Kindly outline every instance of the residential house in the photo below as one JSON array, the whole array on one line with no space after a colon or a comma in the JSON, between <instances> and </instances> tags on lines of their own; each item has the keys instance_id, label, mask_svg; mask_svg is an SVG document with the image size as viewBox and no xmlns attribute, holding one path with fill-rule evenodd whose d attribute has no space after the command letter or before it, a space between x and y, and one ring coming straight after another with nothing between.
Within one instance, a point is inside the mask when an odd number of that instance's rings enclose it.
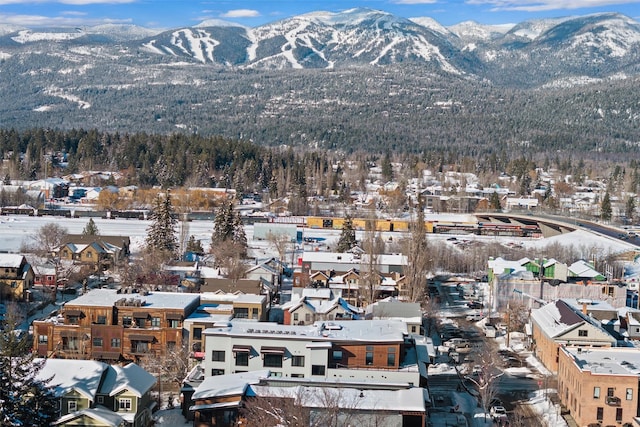
<instances>
[{"instance_id":1,"label":"residential house","mask_svg":"<svg viewBox=\"0 0 640 427\"><path fill-rule=\"evenodd\" d=\"M29 294L34 283L35 275L33 269L27 260L25 256L16 254L0 254L0 301L11 300L23 301L27 300Z\"/></svg>"},{"instance_id":2,"label":"residential house","mask_svg":"<svg viewBox=\"0 0 640 427\"><path fill-rule=\"evenodd\" d=\"M407 335L405 322L390 320L376 320L317 322L311 325L299 326L262 322L263 323L233 320L226 325L205 330L205 357L202 363L205 376L212 376L265 369L269 369L273 375L287 378L307 378L351 381L364 380L411 383L417 386L426 384L426 364L429 360L425 344Z\"/></svg>"},{"instance_id":3,"label":"residential house","mask_svg":"<svg viewBox=\"0 0 640 427\"><path fill-rule=\"evenodd\" d=\"M315 299L307 297L301 297L293 300L282 305L282 309L284 313L284 324L291 325L306 325L311 324L317 321L328 320L356 320L360 318L362 314L362 310L350 304L340 297L328 301Z\"/></svg>"},{"instance_id":4,"label":"residential house","mask_svg":"<svg viewBox=\"0 0 640 427\"><path fill-rule=\"evenodd\" d=\"M619 348L588 348L560 347L558 370L558 396L563 407L567 409L577 425L591 427L620 425L624 427L636 426L640 415L638 395L640 391L639 383L640 377L640 349L627 347Z\"/></svg>"},{"instance_id":5,"label":"residential house","mask_svg":"<svg viewBox=\"0 0 640 427\"><path fill-rule=\"evenodd\" d=\"M403 321L407 326L407 332L411 334L423 334L423 314L419 303L412 303L400 301L394 298L387 298L387 299L375 302L367 306L365 310L365 319L370 320L381 320L386 319Z\"/></svg>"},{"instance_id":6,"label":"residential house","mask_svg":"<svg viewBox=\"0 0 640 427\"><path fill-rule=\"evenodd\" d=\"M127 361L139 361L147 355L163 356L167 351L186 344L188 339L183 332L183 321L196 310L200 303L200 296L196 294L188 294L163 292L125 293L121 290L105 289L93 289L87 293L65 304L59 314L47 320L33 322L34 338L34 348L39 356L50 357L100 360L108 362Z\"/></svg>"},{"instance_id":7,"label":"residential house","mask_svg":"<svg viewBox=\"0 0 640 427\"><path fill-rule=\"evenodd\" d=\"M275 407L299 418L314 420L314 424L329 424L328 413L341 419L348 417L351 425L366 425L420 427L425 425L426 417L425 390L405 384L385 384L369 382L317 381L305 379L283 379L274 376L267 370L206 378L195 390L190 408L194 413L194 425L207 426L246 424L245 416L252 411Z\"/></svg>"},{"instance_id":8,"label":"residential house","mask_svg":"<svg viewBox=\"0 0 640 427\"><path fill-rule=\"evenodd\" d=\"M156 383L155 377L133 362L124 366L111 366L103 362L84 360L45 359L42 370L38 374L38 378L48 383L59 401L60 417L54 425L66 427L70 426L87 425L103 427L145 427L152 424L152 412L156 404L151 395L151 391Z\"/></svg>"},{"instance_id":9,"label":"residential house","mask_svg":"<svg viewBox=\"0 0 640 427\"><path fill-rule=\"evenodd\" d=\"M130 240L128 236L77 235L68 235L63 238L63 244L57 249L56 254L59 259L71 261L78 264L90 266L96 270L106 270L116 265L129 256L130 252Z\"/></svg>"},{"instance_id":10,"label":"residential house","mask_svg":"<svg viewBox=\"0 0 640 427\"><path fill-rule=\"evenodd\" d=\"M555 373L558 369L558 359L561 346L583 347L587 348L598 347L611 347L616 345L616 339L609 334L599 323L588 315L585 306L582 311L563 300L558 300L531 311L531 320L533 347L534 353L547 369Z\"/></svg>"},{"instance_id":11,"label":"residential house","mask_svg":"<svg viewBox=\"0 0 640 427\"><path fill-rule=\"evenodd\" d=\"M57 284L57 272L55 266L49 263L43 264L33 264L32 266L34 273L34 285L38 286L42 286L52 288L56 288Z\"/></svg>"}]
</instances>

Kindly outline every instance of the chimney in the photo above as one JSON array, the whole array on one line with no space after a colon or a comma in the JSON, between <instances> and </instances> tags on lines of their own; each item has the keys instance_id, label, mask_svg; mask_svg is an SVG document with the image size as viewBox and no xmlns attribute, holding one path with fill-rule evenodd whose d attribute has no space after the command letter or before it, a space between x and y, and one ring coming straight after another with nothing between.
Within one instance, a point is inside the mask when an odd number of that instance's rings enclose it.
<instances>
[{"instance_id":1,"label":"chimney","mask_svg":"<svg viewBox=\"0 0 640 427\"><path fill-rule=\"evenodd\" d=\"M587 304L584 300L582 303L582 313L585 315L587 315Z\"/></svg>"}]
</instances>

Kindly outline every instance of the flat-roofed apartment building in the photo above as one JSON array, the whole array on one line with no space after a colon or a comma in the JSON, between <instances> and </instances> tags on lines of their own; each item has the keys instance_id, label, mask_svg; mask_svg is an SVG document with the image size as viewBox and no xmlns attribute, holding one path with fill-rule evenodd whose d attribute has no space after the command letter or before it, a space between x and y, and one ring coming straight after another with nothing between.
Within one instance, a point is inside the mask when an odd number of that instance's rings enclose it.
<instances>
[{"instance_id":1,"label":"flat-roofed apartment building","mask_svg":"<svg viewBox=\"0 0 640 427\"><path fill-rule=\"evenodd\" d=\"M199 307L200 299L199 294L187 294L166 292L124 293L118 290L106 289L95 289L65 304L58 315L46 320L33 322L34 338L34 348L39 356L48 357L101 360L111 362L127 360L138 361L145 356L152 355L163 356L168 350L184 344L188 338L183 327L184 320Z\"/></svg>"},{"instance_id":2,"label":"flat-roofed apartment building","mask_svg":"<svg viewBox=\"0 0 640 427\"><path fill-rule=\"evenodd\" d=\"M562 347L559 354L558 381L558 392L561 403L569 412L579 426L595 427L606 426L637 426L640 413L638 395L640 391L640 349L631 347L605 348Z\"/></svg>"},{"instance_id":3,"label":"flat-roofed apartment building","mask_svg":"<svg viewBox=\"0 0 640 427\"><path fill-rule=\"evenodd\" d=\"M403 382L419 386L426 384L426 364L429 360L426 342L423 337L408 335L406 323L398 320L371 320L320 322L304 326L234 320L208 329L203 332L205 338L203 367L205 376L223 375L265 369L269 369L272 376L340 380Z\"/></svg>"}]
</instances>

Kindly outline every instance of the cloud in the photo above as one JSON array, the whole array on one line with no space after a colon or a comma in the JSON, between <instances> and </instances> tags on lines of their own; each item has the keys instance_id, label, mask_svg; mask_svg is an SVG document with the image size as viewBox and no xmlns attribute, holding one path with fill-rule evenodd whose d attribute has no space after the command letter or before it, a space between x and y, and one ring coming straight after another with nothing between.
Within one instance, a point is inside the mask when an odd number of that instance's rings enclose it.
<instances>
[{"instance_id":1,"label":"cloud","mask_svg":"<svg viewBox=\"0 0 640 427\"><path fill-rule=\"evenodd\" d=\"M426 4L432 4L437 3L438 0L393 0L392 3L397 4L411 5Z\"/></svg>"},{"instance_id":2,"label":"cloud","mask_svg":"<svg viewBox=\"0 0 640 427\"><path fill-rule=\"evenodd\" d=\"M71 5L79 5L102 4L120 4L133 3L139 0L0 0L0 5L28 4L43 3L57 3Z\"/></svg>"},{"instance_id":3,"label":"cloud","mask_svg":"<svg viewBox=\"0 0 640 427\"><path fill-rule=\"evenodd\" d=\"M252 18L261 16L259 12L255 10L247 9L238 9L234 10L230 10L220 15L220 17L225 18Z\"/></svg>"},{"instance_id":4,"label":"cloud","mask_svg":"<svg viewBox=\"0 0 640 427\"><path fill-rule=\"evenodd\" d=\"M466 3L472 5L490 5L492 11L524 11L531 12L546 11L564 9L576 9L616 5L633 3L637 3L638 0L523 0L466 0Z\"/></svg>"},{"instance_id":5,"label":"cloud","mask_svg":"<svg viewBox=\"0 0 640 427\"><path fill-rule=\"evenodd\" d=\"M0 22L7 24L13 24L22 27L64 26L90 26L110 23L111 24L121 24L132 23L131 19L116 20L112 19L87 19L82 16L77 16L72 14L72 16L54 17L38 15L8 15L0 14Z\"/></svg>"}]
</instances>

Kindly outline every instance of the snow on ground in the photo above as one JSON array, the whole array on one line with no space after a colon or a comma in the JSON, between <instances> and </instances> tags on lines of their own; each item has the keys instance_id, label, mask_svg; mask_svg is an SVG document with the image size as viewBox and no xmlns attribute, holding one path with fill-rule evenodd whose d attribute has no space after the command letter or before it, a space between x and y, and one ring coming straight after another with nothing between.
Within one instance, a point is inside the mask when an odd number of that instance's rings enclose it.
<instances>
[{"instance_id":1,"label":"snow on ground","mask_svg":"<svg viewBox=\"0 0 640 427\"><path fill-rule=\"evenodd\" d=\"M154 423L154 427L168 427L189 426L194 424L186 420L182 414L180 408L176 408L174 409L162 409L158 411L153 415Z\"/></svg>"}]
</instances>

